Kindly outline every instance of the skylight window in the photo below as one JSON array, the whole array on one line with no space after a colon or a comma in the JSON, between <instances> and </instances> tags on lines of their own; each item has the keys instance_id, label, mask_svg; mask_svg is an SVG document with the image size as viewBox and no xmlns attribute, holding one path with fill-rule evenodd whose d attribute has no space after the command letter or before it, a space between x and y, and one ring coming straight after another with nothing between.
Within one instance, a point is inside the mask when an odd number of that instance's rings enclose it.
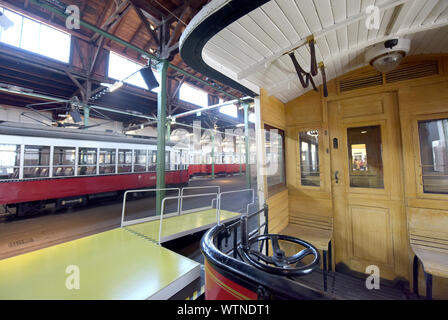
<instances>
[{"instance_id":1,"label":"skylight window","mask_svg":"<svg viewBox=\"0 0 448 320\"><path fill-rule=\"evenodd\" d=\"M14 25L6 30L0 27L0 42L29 51L66 63L68 63L70 58L70 54L71 36L64 32L58 30L36 21L30 19L6 9L0 8L0 10Z\"/></svg>"},{"instance_id":2,"label":"skylight window","mask_svg":"<svg viewBox=\"0 0 448 320\"><path fill-rule=\"evenodd\" d=\"M222 113L232 117L237 118L238 116L238 110L236 105L232 104L233 105L228 105L221 107L220 107L219 111Z\"/></svg>"},{"instance_id":3,"label":"skylight window","mask_svg":"<svg viewBox=\"0 0 448 320\"><path fill-rule=\"evenodd\" d=\"M196 105L202 107L207 107L208 105L208 96L207 92L204 91L184 83L181 87L179 91L179 99Z\"/></svg>"},{"instance_id":4,"label":"skylight window","mask_svg":"<svg viewBox=\"0 0 448 320\"><path fill-rule=\"evenodd\" d=\"M124 57L121 56L111 51L109 57L109 63L108 76L113 79L127 83L138 87L144 89L149 90L143 78L139 72L144 66ZM158 72L153 69L153 72L160 85L160 76ZM150 91L155 92L159 92L160 86ZM136 73L133 75L131 74Z\"/></svg>"}]
</instances>

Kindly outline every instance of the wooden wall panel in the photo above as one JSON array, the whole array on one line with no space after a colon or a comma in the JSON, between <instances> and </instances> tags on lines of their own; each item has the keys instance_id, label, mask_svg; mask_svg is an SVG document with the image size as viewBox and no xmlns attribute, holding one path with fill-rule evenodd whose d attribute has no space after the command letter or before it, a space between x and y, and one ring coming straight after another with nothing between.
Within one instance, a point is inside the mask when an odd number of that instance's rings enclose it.
<instances>
[{"instance_id":1,"label":"wooden wall panel","mask_svg":"<svg viewBox=\"0 0 448 320\"><path fill-rule=\"evenodd\" d=\"M323 122L321 92L310 91L305 94L287 103L285 108L286 112L286 126L295 126L303 124L309 124L315 122Z\"/></svg>"},{"instance_id":2,"label":"wooden wall panel","mask_svg":"<svg viewBox=\"0 0 448 320\"><path fill-rule=\"evenodd\" d=\"M284 190L279 192L272 196L268 198L269 214L269 233L280 233L288 224L288 219L289 215L288 208L288 190Z\"/></svg>"},{"instance_id":3,"label":"wooden wall panel","mask_svg":"<svg viewBox=\"0 0 448 320\"><path fill-rule=\"evenodd\" d=\"M319 199L312 196L308 197L304 197L300 195L295 194L290 196L289 203L289 207L290 215L295 215L295 213L300 214L304 214L320 216L327 217L332 217L333 213L332 204L332 199Z\"/></svg>"},{"instance_id":4,"label":"wooden wall panel","mask_svg":"<svg viewBox=\"0 0 448 320\"><path fill-rule=\"evenodd\" d=\"M269 233L278 233L287 226L289 217L288 194L287 188L270 196L268 190L266 177L264 177L263 181L258 183L264 183L265 198L269 207ZM261 119L262 121L261 126L263 129L265 124L284 130L285 130L285 107L283 103L274 97L269 97L264 89L261 89L260 96ZM288 148L286 145L286 159L288 156ZM264 140L263 145L264 147Z\"/></svg>"},{"instance_id":5,"label":"wooden wall panel","mask_svg":"<svg viewBox=\"0 0 448 320\"><path fill-rule=\"evenodd\" d=\"M285 105L281 101L276 98L272 96L268 96L265 90L261 88L260 99L261 109L261 113L263 125L267 124L280 129L284 130L286 122L285 119Z\"/></svg>"}]
</instances>

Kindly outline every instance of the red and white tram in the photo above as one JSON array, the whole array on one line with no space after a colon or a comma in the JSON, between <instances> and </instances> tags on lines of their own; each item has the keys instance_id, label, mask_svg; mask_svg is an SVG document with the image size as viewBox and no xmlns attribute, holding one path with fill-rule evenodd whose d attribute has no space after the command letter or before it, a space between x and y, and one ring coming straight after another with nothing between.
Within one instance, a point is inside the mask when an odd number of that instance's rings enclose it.
<instances>
[{"instance_id":1,"label":"red and white tram","mask_svg":"<svg viewBox=\"0 0 448 320\"><path fill-rule=\"evenodd\" d=\"M112 192L116 193L125 190L152 187L156 185L156 165L157 141L153 138L138 138L118 134L87 131L8 122L0 122L0 203L9 213L13 207L18 216L25 215L33 211L41 209L50 203L54 203L57 209L64 207L85 204L90 198ZM188 183L189 179L188 166L182 163L175 163L174 159L181 159L171 145L167 143L166 160L166 185L179 185Z\"/></svg>"}]
</instances>

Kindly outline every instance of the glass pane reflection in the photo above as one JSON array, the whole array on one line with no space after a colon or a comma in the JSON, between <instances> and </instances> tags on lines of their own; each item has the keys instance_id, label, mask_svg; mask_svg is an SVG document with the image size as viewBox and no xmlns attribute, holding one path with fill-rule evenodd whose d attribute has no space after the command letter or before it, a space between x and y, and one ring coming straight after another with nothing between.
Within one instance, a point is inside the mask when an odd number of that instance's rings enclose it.
<instances>
[{"instance_id":1,"label":"glass pane reflection","mask_svg":"<svg viewBox=\"0 0 448 320\"><path fill-rule=\"evenodd\" d=\"M380 189L384 188L383 173L382 151L381 130L381 126L367 126L369 127L348 128L347 130L348 146L350 187L367 188L376 188Z\"/></svg>"}]
</instances>

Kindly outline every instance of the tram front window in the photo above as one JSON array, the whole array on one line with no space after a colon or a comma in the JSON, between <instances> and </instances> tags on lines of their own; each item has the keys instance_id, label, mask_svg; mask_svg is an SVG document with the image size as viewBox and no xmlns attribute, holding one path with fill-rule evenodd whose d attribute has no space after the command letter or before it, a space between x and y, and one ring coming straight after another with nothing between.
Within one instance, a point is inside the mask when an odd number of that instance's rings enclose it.
<instances>
[{"instance_id":1,"label":"tram front window","mask_svg":"<svg viewBox=\"0 0 448 320\"><path fill-rule=\"evenodd\" d=\"M420 154L423 185L423 191L426 193L431 193L448 194L448 119L438 119L440 120L419 121L418 126L420 145Z\"/></svg>"},{"instance_id":2,"label":"tram front window","mask_svg":"<svg viewBox=\"0 0 448 320\"><path fill-rule=\"evenodd\" d=\"M53 166L53 177L68 176L73 176L75 171L76 148L72 147L54 147Z\"/></svg>"},{"instance_id":3,"label":"tram front window","mask_svg":"<svg viewBox=\"0 0 448 320\"><path fill-rule=\"evenodd\" d=\"M25 146L24 161L24 172L23 174L24 178L40 178L49 177L50 150L50 146Z\"/></svg>"},{"instance_id":4,"label":"tram front window","mask_svg":"<svg viewBox=\"0 0 448 320\"><path fill-rule=\"evenodd\" d=\"M20 159L20 145L0 144L0 180L15 179L19 179Z\"/></svg>"}]
</instances>

